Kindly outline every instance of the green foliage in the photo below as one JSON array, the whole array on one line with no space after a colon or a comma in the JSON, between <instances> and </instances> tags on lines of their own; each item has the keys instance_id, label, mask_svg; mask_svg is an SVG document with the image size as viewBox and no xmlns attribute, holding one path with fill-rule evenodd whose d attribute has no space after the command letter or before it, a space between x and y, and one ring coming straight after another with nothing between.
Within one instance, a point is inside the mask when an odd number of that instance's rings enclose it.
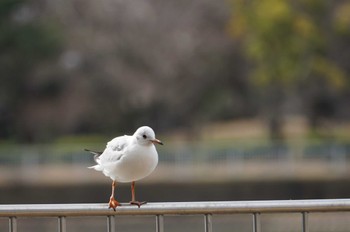
<instances>
[{"instance_id":1,"label":"green foliage","mask_svg":"<svg viewBox=\"0 0 350 232\"><path fill-rule=\"evenodd\" d=\"M337 36L346 34L349 30L350 16L349 18L350 5L346 3L323 0L255 0L250 1L240 0L232 0L232 15L229 26L229 31L233 38L240 41L243 45L243 53L253 65L249 74L254 85L261 91L265 113L269 120L271 137L279 139L282 137L283 111L284 100L287 92L293 92L299 95L308 115L312 127L318 125L321 117L329 117L334 116L334 100L349 84L347 80L346 67L340 65L334 54L334 46L337 42Z\"/></svg>"},{"instance_id":2,"label":"green foliage","mask_svg":"<svg viewBox=\"0 0 350 232\"><path fill-rule=\"evenodd\" d=\"M2 19L0 25L0 39L1 57L4 61L7 58L13 58L14 62L25 59L38 60L49 57L59 49L61 39L55 27L48 22L42 22L34 16L30 17L27 19L16 19L16 15L21 15L20 8L28 4L26 1L16 0L8 0L0 4L0 18ZM14 66L17 65L13 63Z\"/></svg>"},{"instance_id":3,"label":"green foliage","mask_svg":"<svg viewBox=\"0 0 350 232\"><path fill-rule=\"evenodd\" d=\"M346 1L344 1L344 3L336 7L334 11L334 17L333 22L336 32L342 35L349 36L350 36L350 31L349 27L350 23L350 2Z\"/></svg>"},{"instance_id":4,"label":"green foliage","mask_svg":"<svg viewBox=\"0 0 350 232\"><path fill-rule=\"evenodd\" d=\"M288 0L255 0L251 1L232 1L232 6L233 12L230 25L230 31L232 36L241 40L245 47L244 51L247 57L251 59L255 65L252 73L253 79L256 84L264 86L268 85L272 82L278 82L283 85L289 86L309 77L316 75L325 79L332 85L336 87L344 85L345 81L345 75L343 70L334 63L331 59L327 57L328 45L330 47L329 34L332 33L333 27L328 26L327 22L331 16L329 1L303 0L294 1ZM343 16L337 16L338 27L342 29L342 22L349 20L346 14L342 13Z\"/></svg>"},{"instance_id":5,"label":"green foliage","mask_svg":"<svg viewBox=\"0 0 350 232\"><path fill-rule=\"evenodd\" d=\"M15 114L21 114L21 107L25 106L24 102L29 96L33 94L28 88L33 72L39 65L55 55L59 51L61 43L61 38L56 28L49 20L45 21L41 21L37 11L34 10L36 4L41 4L34 1L14 0L4 0L0 2L0 71L1 75L0 94L0 126L1 128L0 137L11 135L14 136L18 131L14 131L15 125Z\"/></svg>"},{"instance_id":6,"label":"green foliage","mask_svg":"<svg viewBox=\"0 0 350 232\"><path fill-rule=\"evenodd\" d=\"M2 0L0 3L0 18L2 19L6 19L9 15L10 16L14 9L15 9L24 1L20 0ZM0 21L3 22L2 20Z\"/></svg>"}]
</instances>

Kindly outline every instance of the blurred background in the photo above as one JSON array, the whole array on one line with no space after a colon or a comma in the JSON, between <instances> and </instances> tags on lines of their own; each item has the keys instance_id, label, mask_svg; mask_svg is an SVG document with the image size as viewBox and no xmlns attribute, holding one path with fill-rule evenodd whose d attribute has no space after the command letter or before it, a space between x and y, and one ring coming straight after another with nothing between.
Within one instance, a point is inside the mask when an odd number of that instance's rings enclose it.
<instances>
[{"instance_id":1,"label":"blurred background","mask_svg":"<svg viewBox=\"0 0 350 232\"><path fill-rule=\"evenodd\" d=\"M196 0L188 1L152 0L138 1L116 0L1 0L0 7L0 204L107 202L110 194L110 180L97 172L86 168L94 163L92 156L82 149L103 150L107 141L119 135L132 134L139 126L150 125L165 145L158 147L160 162L155 172L137 184L138 199L150 201L249 200L326 198L347 198L350 194L350 2L341 0L261 0L257 1L229 0ZM116 191L120 201L130 201L130 185L122 184ZM331 229L328 224L319 226L318 231L346 231L350 224Z\"/></svg>"}]
</instances>

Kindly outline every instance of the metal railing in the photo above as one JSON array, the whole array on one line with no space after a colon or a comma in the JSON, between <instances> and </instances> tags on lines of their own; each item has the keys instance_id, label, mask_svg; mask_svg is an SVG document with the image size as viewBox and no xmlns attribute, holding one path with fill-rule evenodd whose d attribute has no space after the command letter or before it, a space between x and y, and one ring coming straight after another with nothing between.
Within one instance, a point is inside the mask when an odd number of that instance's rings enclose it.
<instances>
[{"instance_id":1,"label":"metal railing","mask_svg":"<svg viewBox=\"0 0 350 232\"><path fill-rule=\"evenodd\" d=\"M212 215L221 214L248 214L252 215L252 232L261 232L261 225L260 218L261 214L270 213L301 213L300 219L301 231L308 232L309 228L308 215L315 212L343 212L350 211L350 199L329 199L327 200L288 200L266 201L232 201L210 202L185 202L151 203L144 205L140 208L128 205L122 205L122 207L118 207L116 211L108 210L106 204L43 204L21 205L0 205L0 217L5 217L9 219L9 232L17 232L17 218L34 217L56 217L58 220L58 232L66 232L66 217L104 216L107 218L107 232L115 232L115 217L121 215L151 215L155 216L155 227L157 232L164 232L164 221L166 216L177 215L204 215L204 232L212 232Z\"/></svg>"}]
</instances>

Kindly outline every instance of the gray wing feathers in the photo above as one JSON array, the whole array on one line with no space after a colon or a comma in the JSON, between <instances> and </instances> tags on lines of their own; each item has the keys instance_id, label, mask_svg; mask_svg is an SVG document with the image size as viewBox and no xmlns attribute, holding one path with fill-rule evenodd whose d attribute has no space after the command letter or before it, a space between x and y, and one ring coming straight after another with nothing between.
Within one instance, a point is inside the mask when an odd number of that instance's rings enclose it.
<instances>
[{"instance_id":1,"label":"gray wing feathers","mask_svg":"<svg viewBox=\"0 0 350 232\"><path fill-rule=\"evenodd\" d=\"M106 148L109 148L113 150L114 151L122 151L126 146L128 142L128 137L130 136L125 135L123 136L117 137L108 142Z\"/></svg>"},{"instance_id":2,"label":"gray wing feathers","mask_svg":"<svg viewBox=\"0 0 350 232\"><path fill-rule=\"evenodd\" d=\"M94 159L97 164L93 166L89 167L94 169L98 171L103 171L106 165L110 165L114 163L119 161L124 155L124 151L128 144L128 138L131 137L126 135L124 136L116 137L107 143L106 148L103 152L98 152L87 149L84 150L87 151L94 155Z\"/></svg>"}]
</instances>

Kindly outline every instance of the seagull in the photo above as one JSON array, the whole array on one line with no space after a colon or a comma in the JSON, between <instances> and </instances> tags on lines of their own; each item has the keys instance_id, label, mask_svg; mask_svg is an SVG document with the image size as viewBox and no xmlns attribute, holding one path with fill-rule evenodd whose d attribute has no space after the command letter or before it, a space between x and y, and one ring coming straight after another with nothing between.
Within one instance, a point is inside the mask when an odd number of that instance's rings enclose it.
<instances>
[{"instance_id":1,"label":"seagull","mask_svg":"<svg viewBox=\"0 0 350 232\"><path fill-rule=\"evenodd\" d=\"M147 203L145 202L140 202L135 200L135 181L137 181L144 178L153 172L158 163L158 154L154 144L164 145L160 140L156 139L153 129L147 126L142 126L136 130L136 131L132 136L126 135L117 137L108 142L104 151L102 152L98 152L87 149L85 150L93 154L96 165L89 167L98 171L100 171L106 176L112 178L112 191L109 203L109 208L115 209L117 207L122 205L114 198L114 194L117 182L124 183L131 182L131 192L132 198L129 204L140 206Z\"/></svg>"}]
</instances>

